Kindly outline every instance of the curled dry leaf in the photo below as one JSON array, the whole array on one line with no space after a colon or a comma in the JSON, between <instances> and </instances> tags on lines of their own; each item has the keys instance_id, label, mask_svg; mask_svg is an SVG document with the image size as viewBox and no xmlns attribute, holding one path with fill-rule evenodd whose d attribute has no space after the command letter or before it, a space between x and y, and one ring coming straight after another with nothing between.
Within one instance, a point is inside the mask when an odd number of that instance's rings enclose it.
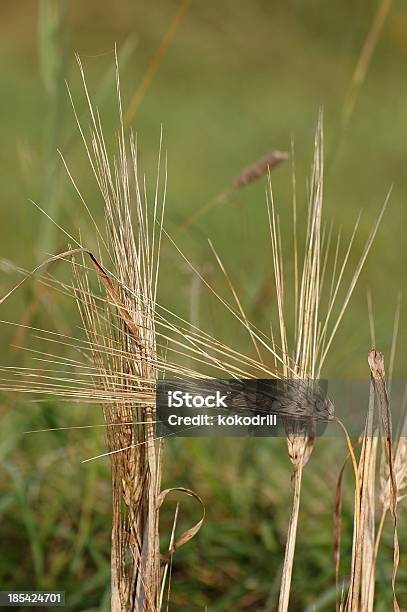
<instances>
[{"instance_id":1,"label":"curled dry leaf","mask_svg":"<svg viewBox=\"0 0 407 612\"><path fill-rule=\"evenodd\" d=\"M181 492L197 500L201 506L202 510L202 517L197 523L187 530L182 533L180 537L175 540L168 553L162 560L166 563L174 553L178 549L194 537L200 529L204 521L206 512L204 503L200 496L197 493L190 489L182 487L173 487L164 490L157 496L157 510L161 507L167 495L173 492Z\"/></svg>"}]
</instances>

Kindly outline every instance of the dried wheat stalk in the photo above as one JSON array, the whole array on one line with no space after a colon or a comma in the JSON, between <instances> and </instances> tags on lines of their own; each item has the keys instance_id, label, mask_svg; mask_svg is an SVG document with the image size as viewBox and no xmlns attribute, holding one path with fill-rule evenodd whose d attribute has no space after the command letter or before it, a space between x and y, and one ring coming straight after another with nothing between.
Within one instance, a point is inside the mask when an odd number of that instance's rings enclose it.
<instances>
[{"instance_id":1,"label":"dried wheat stalk","mask_svg":"<svg viewBox=\"0 0 407 612\"><path fill-rule=\"evenodd\" d=\"M294 323L295 335L293 341L294 350L290 350L287 331L283 261L279 221L275 211L270 182L269 185L269 209L270 229L277 302L280 342L283 361L282 373L284 377L310 381L319 379L327 356L374 239L387 203L387 198L370 234L350 281L338 313L334 316L339 290L342 285L344 274L358 225L358 218L341 265L338 259L340 236L337 241L327 303L323 313L323 298L325 294L327 263L330 252L331 232L324 244L322 217L323 189L323 138L322 115L320 115L316 134L306 233L306 240L301 277L298 270L297 221L296 206L294 198L294 222L295 302ZM294 558L303 469L311 455L315 438L313 421L290 420L287 424L287 443L288 453L293 466L293 503L289 522L279 601L279 612L284 612L288 609Z\"/></svg>"},{"instance_id":2,"label":"dried wheat stalk","mask_svg":"<svg viewBox=\"0 0 407 612\"><path fill-rule=\"evenodd\" d=\"M372 382L370 390L369 404L364 434L362 438L362 445L356 479L354 527L350 584L346 606L346 610L350 612L362 611L367 612L373 610L375 570L375 554L374 550L375 538L375 477L377 446L378 438L374 431L374 407L375 401L374 386Z\"/></svg>"},{"instance_id":3,"label":"dried wheat stalk","mask_svg":"<svg viewBox=\"0 0 407 612\"><path fill-rule=\"evenodd\" d=\"M383 355L372 348L368 358L371 374L370 397L365 429L360 439L361 449L358 467L355 471L355 506L350 584L346 600L342 599L337 605L338 611L355 612L370 612L374 610L375 578L376 564L381 535L387 510L390 508L393 520L394 532L394 559L392 585L393 595L393 608L396 612L400 610L396 595L396 581L399 558L399 549L397 529L397 512L399 468L394 457L390 405L386 383ZM382 444L381 463L380 496L383 506L383 510L376 536L375 513L376 481L376 460L379 438ZM335 539L339 541L340 531L339 517L340 513L339 493L337 491ZM339 587L339 549L336 553L337 579L337 587ZM380 435L375 424L375 405L377 405L380 429ZM342 479L343 469L339 478Z\"/></svg>"},{"instance_id":4,"label":"dried wheat stalk","mask_svg":"<svg viewBox=\"0 0 407 612\"><path fill-rule=\"evenodd\" d=\"M136 144L133 135L127 143L124 134L118 73L117 78L120 130L117 136L117 153L110 156L106 146L98 113L92 105L79 59L91 120L91 134L89 143L78 120L78 126L105 206L106 232L100 230L67 168L68 174L96 230L100 248L96 256L70 234L58 226L75 246L51 258L39 267L47 270L49 262L71 260L73 264L74 280L72 285L63 284L46 271L41 282L75 298L79 308L86 340L79 340L42 330L47 340L72 347L86 357L84 363L73 361L77 371L74 376L66 371L66 362L51 351L42 355L55 371L36 369L29 373L16 368L14 382L9 388L21 392L31 392L84 402L98 402L102 405L106 432L107 452L100 456L110 456L112 484L111 590L111 607L114 612L155 611L162 607L168 561L160 558L159 541L159 510L168 494L175 489L161 490L162 441L155 438L155 387L159 372L164 372L167 364L157 354L156 320L160 320L163 329L168 330L172 325L157 313L157 287L165 196L165 184L161 201L159 192L161 163L159 158L154 204L149 205L138 181ZM197 533L203 523L203 515L200 521L177 538L172 533L169 552L170 556ZM204 509L202 500L192 491L179 486L176 491L194 497ZM94 272L100 287L98 291L93 288ZM185 375L183 369L174 365L172 370ZM104 256L109 260L109 270L103 265ZM0 300L5 301L21 283ZM23 283L35 270L23 278Z\"/></svg>"},{"instance_id":5,"label":"dried wheat stalk","mask_svg":"<svg viewBox=\"0 0 407 612\"><path fill-rule=\"evenodd\" d=\"M76 295L96 371L96 385L112 396L112 401L103 404L107 444L111 462L113 519L112 523L111 602L113 611L144 610L155 610L159 609L160 577L158 518L159 507L157 502L161 485L162 446L155 438L155 385L157 377L155 323L155 310L163 205L159 208L158 180L152 217L141 195L137 173L137 154L134 139L130 138L129 155L124 135L119 83L117 88L121 129L117 137L117 156L109 158L98 116L89 102L92 124L91 145L84 141L104 203L107 225L108 247L114 272L113 282L95 257L91 256L100 280L110 298L101 305L96 303L91 291L91 282L83 257L81 267L74 264L76 283ZM133 402L119 400L130 389L135 397ZM140 425L134 426L127 424L134 422ZM120 353L113 349L120 346Z\"/></svg>"},{"instance_id":6,"label":"dried wheat stalk","mask_svg":"<svg viewBox=\"0 0 407 612\"><path fill-rule=\"evenodd\" d=\"M393 521L393 549L394 553L393 564L392 589L393 593L393 607L396 612L400 611L396 595L396 581L399 562L399 547L397 527L397 511L398 495L397 482L395 472L395 465L393 443L392 425L390 405L386 381L383 355L372 348L369 354L369 363L379 411L380 421L380 430L382 442L382 450L383 464L388 474L389 484L389 506Z\"/></svg>"}]
</instances>

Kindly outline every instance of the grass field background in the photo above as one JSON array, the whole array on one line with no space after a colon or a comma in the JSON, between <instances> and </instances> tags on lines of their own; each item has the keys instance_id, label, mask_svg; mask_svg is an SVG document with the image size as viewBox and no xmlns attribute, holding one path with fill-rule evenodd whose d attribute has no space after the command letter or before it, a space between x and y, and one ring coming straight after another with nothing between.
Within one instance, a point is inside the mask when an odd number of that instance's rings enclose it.
<instances>
[{"instance_id":1,"label":"grass field background","mask_svg":"<svg viewBox=\"0 0 407 612\"><path fill-rule=\"evenodd\" d=\"M380 2L362 1L325 2L321 0L278 2L221 0L187 5L172 41L162 57L130 122L138 137L141 169L153 194L161 125L168 158L167 229L173 235L198 209L227 188L243 168L272 149L289 150L294 139L299 225L306 221L306 180L309 175L318 110L323 107L325 135L325 218L349 240L359 210L364 210L350 263L353 268L390 186L394 186L385 217L327 364L326 376L366 378L370 340L366 293L371 290L378 348L389 356L397 296L406 290L407 114L407 11L401 0L392 3L350 117L345 117L354 70ZM81 56L91 94L100 108L106 139L113 144L118 121L114 76L114 45L119 51L123 106L129 108L180 5L170 0L154 2L3 1L0 8L0 193L0 257L28 269L67 246L67 240L29 200L34 200L68 231L79 232L90 247L96 246L95 234L69 181L56 149L60 148L95 217L102 223L102 203L81 143L65 84L67 80L85 127L89 121L75 51ZM24 436L24 430L101 423L100 408L52 401L45 405L24 397L3 395L0 406L0 587L66 590L69 610L108 610L109 600L110 495L108 461L81 464L81 460L104 450L103 430L62 431ZM242 440L178 440L167 443L164 486L191 486L206 502L207 518L201 533L175 555L170 610L275 610L290 500L290 465L283 440ZM232 195L193 222L176 240L185 253L222 294L228 295L206 239L211 239L227 267L252 322L266 330L275 305L263 178ZM333 610L335 597L332 545L332 511L335 482L346 451L343 440L319 441L305 473L292 599L292 610ZM171 248L164 252L160 301L181 314L193 317L205 330L243 351L250 351L248 340L224 310L199 286ZM1 307L0 319L16 323L29 321L31 326L76 334L79 320L73 303L28 283ZM272 172L273 188L287 242L287 269L291 271L291 167L288 162ZM28 352L13 346L38 347L40 341L10 325L1 324L1 365L27 365ZM386 532L378 568L378 612L391 609L392 533ZM352 474L348 471L344 503L343 570L349 568L352 521ZM400 509L401 565L399 575L400 602L407 610L407 509ZM402 306L395 376L405 377L405 310ZM181 506L181 524L187 527L199 517L192 501ZM19 277L3 264L0 285L3 295ZM169 526L175 503L169 502L162 523ZM69 266L60 265L54 273L69 279Z\"/></svg>"}]
</instances>

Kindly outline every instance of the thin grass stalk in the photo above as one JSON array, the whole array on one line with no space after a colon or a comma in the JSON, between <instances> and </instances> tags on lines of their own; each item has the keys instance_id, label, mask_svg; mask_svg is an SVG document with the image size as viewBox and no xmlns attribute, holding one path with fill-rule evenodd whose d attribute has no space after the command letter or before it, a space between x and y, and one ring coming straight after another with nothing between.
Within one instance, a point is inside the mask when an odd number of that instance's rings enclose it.
<instances>
[{"instance_id":1,"label":"thin grass stalk","mask_svg":"<svg viewBox=\"0 0 407 612\"><path fill-rule=\"evenodd\" d=\"M291 588L292 575L295 553L296 538L297 532L300 504L302 476L304 461L300 460L295 468L292 479L293 487L293 498L288 527L286 545L283 565L278 608L279 612L288 610Z\"/></svg>"}]
</instances>

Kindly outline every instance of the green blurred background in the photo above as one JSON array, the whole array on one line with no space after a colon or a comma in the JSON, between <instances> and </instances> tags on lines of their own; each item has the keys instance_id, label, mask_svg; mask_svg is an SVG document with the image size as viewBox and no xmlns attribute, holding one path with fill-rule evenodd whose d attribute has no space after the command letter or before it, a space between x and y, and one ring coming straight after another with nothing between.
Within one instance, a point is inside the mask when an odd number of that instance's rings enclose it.
<instances>
[{"instance_id":1,"label":"green blurred background","mask_svg":"<svg viewBox=\"0 0 407 612\"><path fill-rule=\"evenodd\" d=\"M206 2L44 1L2 0L0 11L0 122L1 258L28 269L67 246L67 240L29 200L34 200L70 232L81 232L84 243L95 246L95 236L56 152L60 148L95 217L102 222L102 205L75 122L66 87L67 80L85 129L89 121L75 53L80 55L92 95L100 110L107 142L113 143L118 120L114 76L114 45L118 48L124 109L136 95L140 101L130 123L138 136L141 170L153 192L161 125L168 157L167 230L173 233L207 202L225 190L244 167L272 149L289 150L294 140L300 227L305 224L306 190L318 111L323 106L325 134L325 219L348 240L360 209L364 211L349 265L353 268L390 186L394 187L385 217L327 364L327 376L366 377L370 340L366 294L371 290L378 348L389 355L397 298L406 289L407 107L407 10L403 2L292 0L283 3L249 0ZM110 522L109 469L107 460L81 465L81 460L104 449L103 434L94 430L24 435L25 430L100 422L99 408L50 402L45 406L11 394L2 398L0 449L0 588L35 588L67 590L67 610L108 610ZM164 485L191 486L205 499L208 517L199 535L177 553L174 561L170 610L275 610L290 500L290 466L283 441L251 440L180 440L167 443ZM178 244L215 287L222 291L222 278L207 242L209 237L220 253L252 321L267 331L267 323L275 308L265 200L265 179L260 179L209 210L179 235ZM292 596L292 610L333 610L335 598L332 546L332 511L335 483L346 450L342 441L320 441L306 470ZM160 300L241 351L250 351L246 337L170 251L165 255ZM73 303L28 284L3 305L0 319L75 334L79 321ZM292 185L290 163L273 170L273 187L284 235L290 238ZM390 7L361 86L352 89L353 73L379 7ZM34 347L36 339L3 323L1 364L26 365L27 353L13 346ZM377 610L390 610L391 534L386 530L379 563ZM344 501L343 574L349 567L352 520L352 476L348 473ZM399 512L402 559L399 575L400 604L407 610L406 511ZM406 376L402 348L407 340L402 307L395 375ZM0 285L4 294L20 276L3 262ZM189 526L199 515L192 502L181 505L181 526ZM163 517L163 529L169 526L175 504L169 503ZM69 268L60 267L60 278L69 278ZM353 91L355 104L348 113ZM293 265L287 250L287 268Z\"/></svg>"}]
</instances>

